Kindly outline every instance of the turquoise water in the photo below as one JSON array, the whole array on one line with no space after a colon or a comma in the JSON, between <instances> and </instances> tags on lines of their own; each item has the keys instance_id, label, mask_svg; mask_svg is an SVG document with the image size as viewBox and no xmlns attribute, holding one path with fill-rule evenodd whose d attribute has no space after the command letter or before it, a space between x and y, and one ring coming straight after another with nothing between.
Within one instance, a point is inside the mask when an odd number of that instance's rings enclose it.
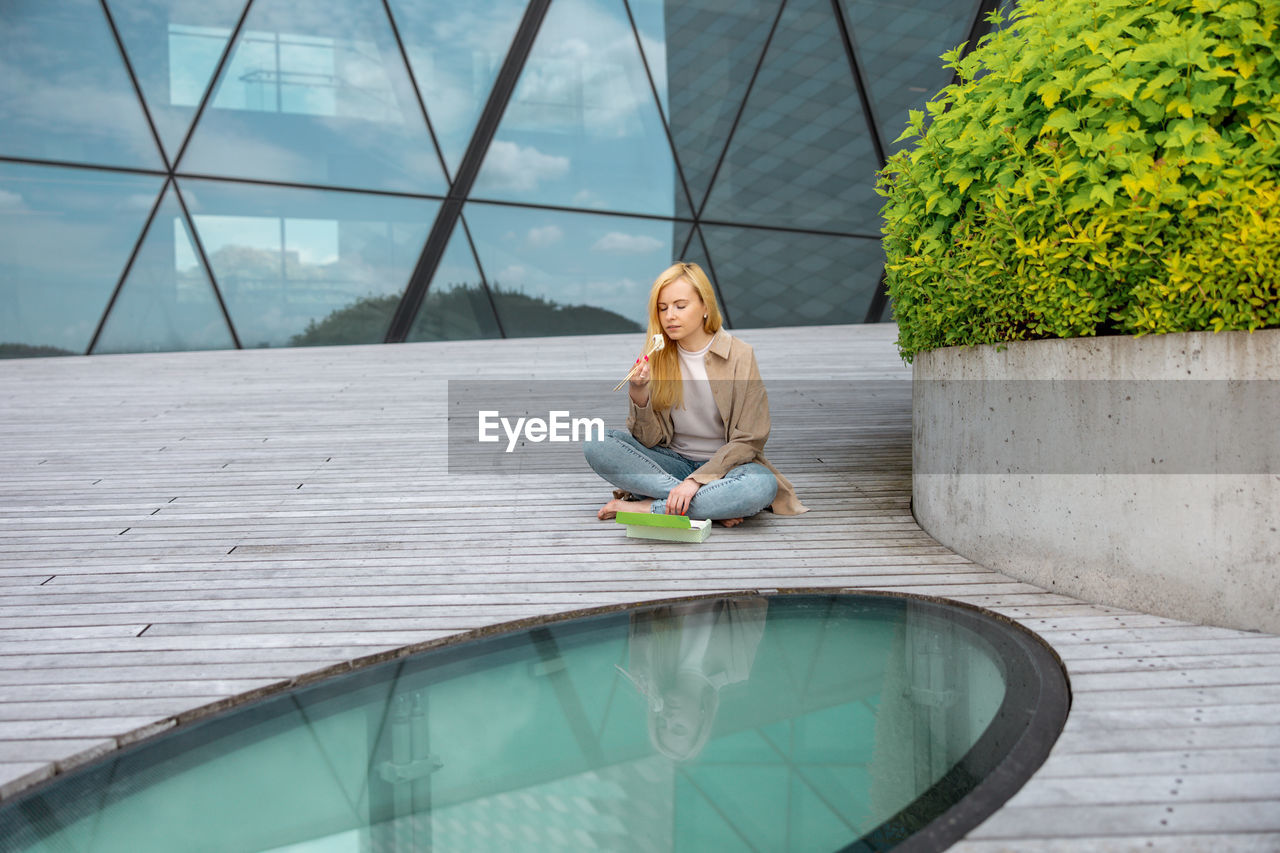
<instances>
[{"instance_id":1,"label":"turquoise water","mask_svg":"<svg viewBox=\"0 0 1280 853\"><path fill-rule=\"evenodd\" d=\"M456 646L374 667L252 705L152 741L0 808L0 850L112 853L160 851L289 851L298 853L539 850L696 851L880 849L930 820L976 784L972 768L998 760L985 745L1003 740L988 729L1007 702L1009 664L980 620L932 604L888 597L812 595L705 599L560 623Z\"/></svg>"}]
</instances>

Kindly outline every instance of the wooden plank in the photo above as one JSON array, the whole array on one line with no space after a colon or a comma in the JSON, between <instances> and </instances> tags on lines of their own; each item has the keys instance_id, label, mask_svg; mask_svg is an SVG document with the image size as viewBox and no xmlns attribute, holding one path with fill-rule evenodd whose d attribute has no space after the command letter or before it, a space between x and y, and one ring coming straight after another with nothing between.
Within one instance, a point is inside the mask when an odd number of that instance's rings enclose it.
<instances>
[{"instance_id":1,"label":"wooden plank","mask_svg":"<svg viewBox=\"0 0 1280 853\"><path fill-rule=\"evenodd\" d=\"M1274 853L1277 849L1277 836L1272 833L1179 833L1173 834L1128 834L1109 836L1088 835L1068 839L1020 836L1012 843L1007 840L986 841L965 839L948 849L953 853L1082 853L1131 853L1154 850L1184 853Z\"/></svg>"},{"instance_id":2,"label":"wooden plank","mask_svg":"<svg viewBox=\"0 0 1280 853\"><path fill-rule=\"evenodd\" d=\"M1182 779L1188 774L1234 774L1252 772L1271 773L1280 772L1280 749L1270 748L1191 750L1170 748L1165 750L1143 751L1138 762L1132 752L1122 749L1112 752L1072 753L1055 753L1036 775L1035 779L1052 779L1062 777L1095 778L1141 774L1163 774Z\"/></svg>"},{"instance_id":3,"label":"wooden plank","mask_svg":"<svg viewBox=\"0 0 1280 853\"><path fill-rule=\"evenodd\" d=\"M1064 753L1091 752L1114 752L1121 748L1127 750L1139 761L1142 751L1163 751L1173 748L1205 750L1209 749L1280 748L1280 726L1269 720L1266 724L1218 726L1209 725L1187 726L1167 730L1099 729L1073 729L1070 737L1061 737L1054 749Z\"/></svg>"},{"instance_id":4,"label":"wooden plank","mask_svg":"<svg viewBox=\"0 0 1280 853\"><path fill-rule=\"evenodd\" d=\"M1032 837L1084 838L1110 835L1144 833L1168 837L1169 843L1175 843L1177 834L1280 833L1280 813L1272 802L1258 801L1241 802L1156 804L1059 806L1026 808L1007 806L968 835L974 840Z\"/></svg>"},{"instance_id":5,"label":"wooden plank","mask_svg":"<svg viewBox=\"0 0 1280 853\"><path fill-rule=\"evenodd\" d=\"M116 749L119 745L111 738L52 739L25 738L21 740L0 740L0 762L11 763L48 763L68 759L80 763L100 757Z\"/></svg>"},{"instance_id":6,"label":"wooden plank","mask_svg":"<svg viewBox=\"0 0 1280 853\"><path fill-rule=\"evenodd\" d=\"M322 658L313 649L297 648L275 649L218 649L214 650L184 649L143 649L127 646L128 660L137 665L149 665L162 664L171 666L209 664L288 662L293 668L313 663L317 667L331 659L333 655L359 656L358 647L328 649ZM19 669L49 669L65 667L82 667L105 664L118 657L111 649L96 649L92 651L71 651L47 650L43 652L8 652L0 643L0 670Z\"/></svg>"},{"instance_id":7,"label":"wooden plank","mask_svg":"<svg viewBox=\"0 0 1280 853\"><path fill-rule=\"evenodd\" d=\"M152 719L174 716L190 709L225 699L244 690L225 693L209 691L204 695L198 695L145 700L136 698L117 698L89 700L79 697L67 700L25 701L0 701L0 722L90 719L125 715L132 716L144 715Z\"/></svg>"},{"instance_id":8,"label":"wooden plank","mask_svg":"<svg viewBox=\"0 0 1280 853\"><path fill-rule=\"evenodd\" d=\"M201 677L198 672L184 673L182 678L175 679L162 672L149 677L146 672L133 672L129 678L116 680L110 667L104 667L101 675L85 681L13 680L5 682L0 690L0 705L45 702L69 703L75 699L86 705L98 705L103 701L135 699L141 708L154 699L188 699L193 701L192 707L211 696L222 698L255 691L291 679L304 672L324 669L338 662L323 662L307 670L300 668L283 677ZM81 715L77 711L69 716Z\"/></svg>"},{"instance_id":9,"label":"wooden plank","mask_svg":"<svg viewBox=\"0 0 1280 853\"><path fill-rule=\"evenodd\" d=\"M1212 705L1259 704L1280 704L1280 684L1271 683L1258 685L1130 690L1102 690L1087 694L1089 709L1116 709L1153 707L1199 707ZM1074 707L1087 707L1078 702Z\"/></svg>"},{"instance_id":10,"label":"wooden plank","mask_svg":"<svg viewBox=\"0 0 1280 853\"><path fill-rule=\"evenodd\" d=\"M1280 667L1252 666L1236 666L1225 668L1196 669L1190 668L1168 670L1150 669L1127 672L1101 672L1072 674L1072 691L1077 694L1096 691L1153 689L1280 684Z\"/></svg>"},{"instance_id":11,"label":"wooden plank","mask_svg":"<svg viewBox=\"0 0 1280 853\"><path fill-rule=\"evenodd\" d=\"M158 720L151 716L129 716L125 717L98 717L86 719L18 721L0 721L0 740L69 738L73 739L113 737L122 742L126 739L138 740L172 727L172 721L165 719Z\"/></svg>"},{"instance_id":12,"label":"wooden plank","mask_svg":"<svg viewBox=\"0 0 1280 853\"><path fill-rule=\"evenodd\" d=\"M1131 642L1115 642L1104 645L1076 644L1068 648L1055 643L1055 648L1071 661L1100 660L1119 658L1136 659L1181 656L1216 656L1277 651L1280 647L1279 638L1265 635L1251 635L1239 638L1207 636L1199 639L1181 640L1146 638Z\"/></svg>"},{"instance_id":13,"label":"wooden plank","mask_svg":"<svg viewBox=\"0 0 1280 853\"><path fill-rule=\"evenodd\" d=\"M141 666L128 665L100 666L81 668L62 668L54 670L0 670L0 685L106 683L153 681L235 680L240 681L266 679L274 681L288 679L298 672L286 662L279 664L231 663L169 666L163 665Z\"/></svg>"},{"instance_id":14,"label":"wooden plank","mask_svg":"<svg viewBox=\"0 0 1280 853\"><path fill-rule=\"evenodd\" d=\"M1259 666L1271 668L1280 667L1280 651L1254 651L1223 655L1206 654L1197 656L1142 657L1138 658L1122 657L1098 659L1072 660L1070 666L1071 674L1134 671L1201 669L1207 668L1222 669Z\"/></svg>"},{"instance_id":15,"label":"wooden plank","mask_svg":"<svg viewBox=\"0 0 1280 853\"><path fill-rule=\"evenodd\" d=\"M1091 731L1117 731L1127 729L1170 728L1205 725L1215 726L1258 725L1280 724L1280 704L1232 704L1176 707L1150 707L1102 710L1085 707L1074 709L1067 723L1066 731L1087 735Z\"/></svg>"},{"instance_id":16,"label":"wooden plank","mask_svg":"<svg viewBox=\"0 0 1280 853\"><path fill-rule=\"evenodd\" d=\"M1250 800L1273 801L1280 799L1280 772L1248 772L1242 773L1185 775L1179 774L1118 776L1100 779L1093 785L1080 785L1076 779L1062 778L1040 780L1027 786L1008 802L1009 807L1030 808L1095 805L1104 806L1115 803L1136 804L1163 804L1175 796L1179 803L1200 802L1238 802Z\"/></svg>"}]
</instances>

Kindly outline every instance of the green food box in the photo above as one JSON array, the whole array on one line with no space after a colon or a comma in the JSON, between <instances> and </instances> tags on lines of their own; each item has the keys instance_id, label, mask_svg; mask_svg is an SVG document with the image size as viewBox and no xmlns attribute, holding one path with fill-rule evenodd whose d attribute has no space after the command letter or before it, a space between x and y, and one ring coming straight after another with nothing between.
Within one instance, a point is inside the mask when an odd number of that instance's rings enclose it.
<instances>
[{"instance_id":1,"label":"green food box","mask_svg":"<svg viewBox=\"0 0 1280 853\"><path fill-rule=\"evenodd\" d=\"M711 520L691 520L689 516L647 513L619 512L616 517L618 523L627 525L627 537L663 540L667 541L700 543L707 539L711 531Z\"/></svg>"}]
</instances>

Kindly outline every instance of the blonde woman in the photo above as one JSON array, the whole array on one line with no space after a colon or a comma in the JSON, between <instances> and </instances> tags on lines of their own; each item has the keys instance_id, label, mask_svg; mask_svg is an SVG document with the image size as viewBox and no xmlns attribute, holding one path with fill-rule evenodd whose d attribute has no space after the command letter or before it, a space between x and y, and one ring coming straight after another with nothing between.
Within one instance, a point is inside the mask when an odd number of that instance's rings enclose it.
<instances>
[{"instance_id":1,"label":"blonde woman","mask_svg":"<svg viewBox=\"0 0 1280 853\"><path fill-rule=\"evenodd\" d=\"M630 407L626 430L609 430L602 441L587 442L583 447L589 465L622 493L598 510L599 519L611 519L620 511L679 514L698 519L713 519L731 527L767 507L777 514L797 514L807 511L797 498L791 484L762 455L770 429L768 402L752 348L723 329L712 285L697 263L674 263L655 280L649 298L649 340L661 333L665 347L640 360L629 384Z\"/></svg>"}]
</instances>

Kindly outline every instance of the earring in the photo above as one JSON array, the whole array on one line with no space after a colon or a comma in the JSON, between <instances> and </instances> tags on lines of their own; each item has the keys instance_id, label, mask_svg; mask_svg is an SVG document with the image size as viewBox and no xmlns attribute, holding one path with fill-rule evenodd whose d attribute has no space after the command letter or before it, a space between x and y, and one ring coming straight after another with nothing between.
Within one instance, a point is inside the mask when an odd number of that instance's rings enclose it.
<instances>
[{"instance_id":1,"label":"earring","mask_svg":"<svg viewBox=\"0 0 1280 853\"><path fill-rule=\"evenodd\" d=\"M703 318L705 322L708 318L708 315L706 314L705 313Z\"/></svg>"}]
</instances>

